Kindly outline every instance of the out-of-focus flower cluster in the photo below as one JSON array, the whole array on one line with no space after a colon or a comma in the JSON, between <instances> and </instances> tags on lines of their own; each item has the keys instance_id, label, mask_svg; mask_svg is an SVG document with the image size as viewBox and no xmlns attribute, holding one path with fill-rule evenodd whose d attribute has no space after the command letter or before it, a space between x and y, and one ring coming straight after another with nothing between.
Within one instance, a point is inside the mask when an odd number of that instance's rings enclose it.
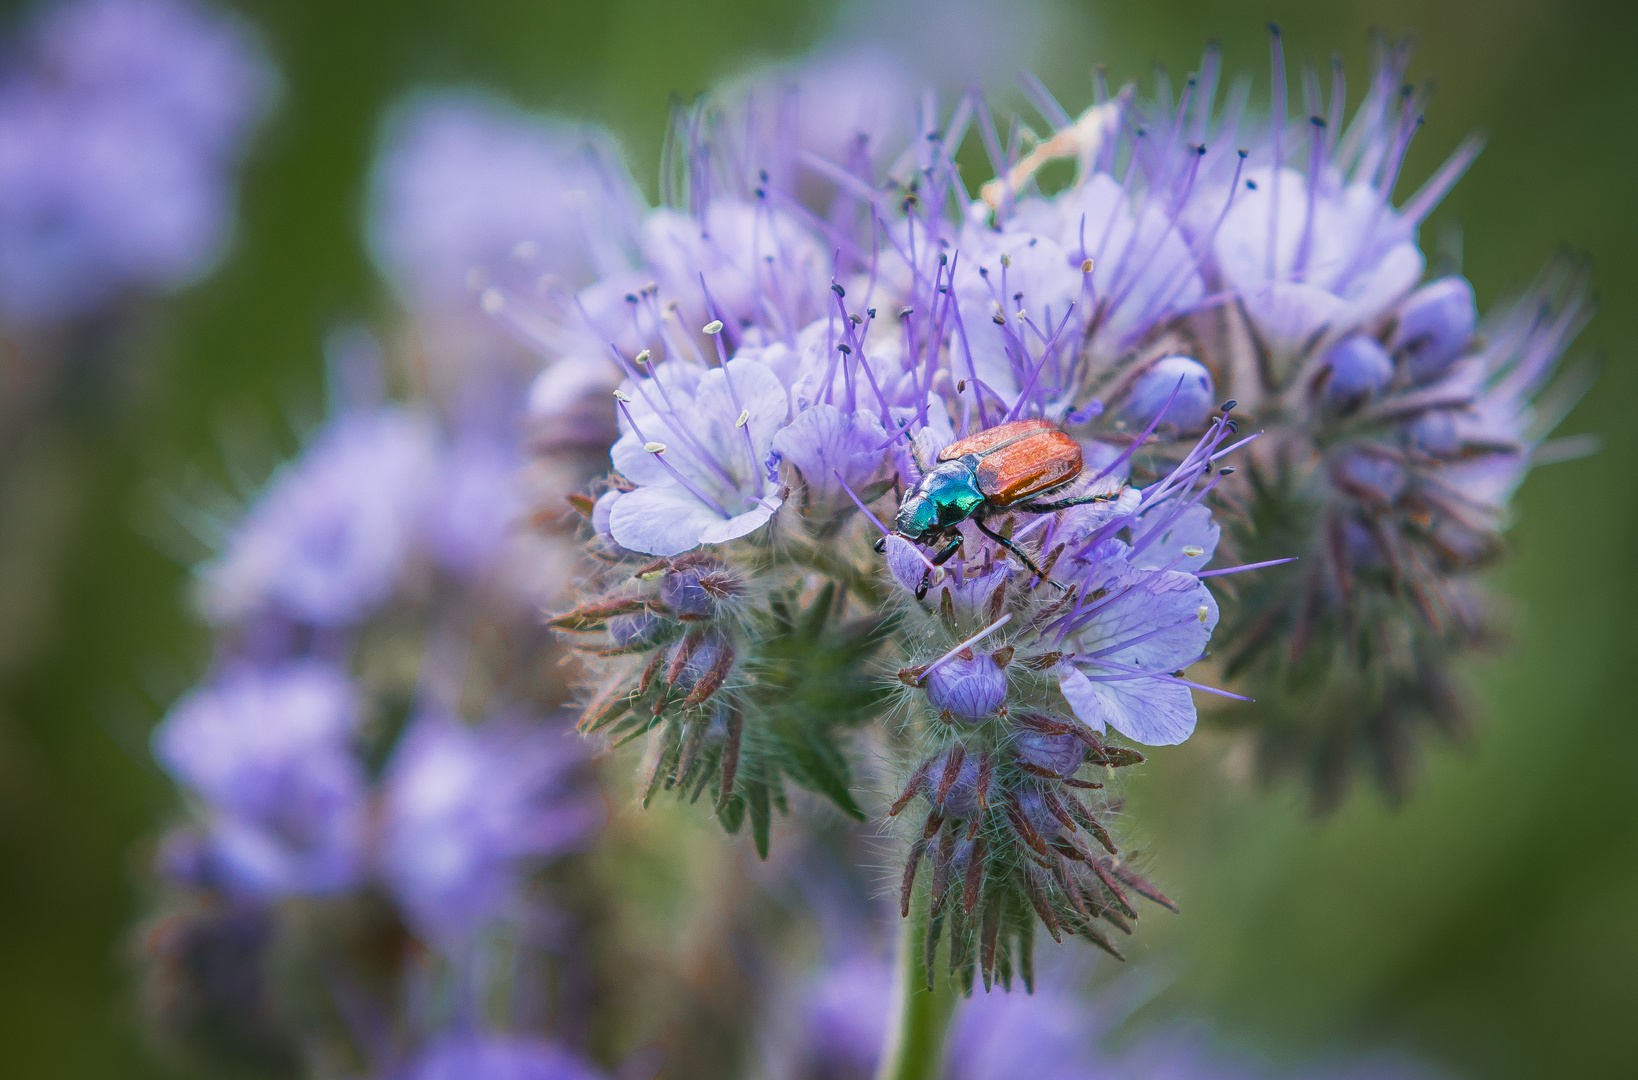
<instances>
[{"instance_id":1,"label":"out-of-focus flower cluster","mask_svg":"<svg viewBox=\"0 0 1638 1080\"><path fill-rule=\"evenodd\" d=\"M186 992L220 956L189 957L226 917L243 921L260 936L243 978L266 980L268 994L315 995L320 1001L251 1000L250 1011L307 1051L340 1055L389 1076L424 1049L425 1057L408 1075L442 1076L468 1057L532 1060L532 1043L488 1042L474 1025L476 1003L517 978L518 957L552 954L565 932L533 872L590 843L605 812L585 751L556 707L562 687L525 674L544 642L520 579L551 571L540 540L517 528L524 509L515 451L480 434L444 435L432 413L379 403L341 409L227 528L221 553L199 569L201 608L217 632L217 654L207 680L176 703L154 734L154 755L186 794L193 820L166 837L159 859L169 898L150 978L161 1016L184 1041L199 1042ZM320 956L305 979L289 978L290 953L333 949L338 935L352 964ZM323 1038L288 1017L304 1009L345 1021ZM241 1041L231 1052L260 1055L259 1041Z\"/></svg>"},{"instance_id":2,"label":"out-of-focus flower cluster","mask_svg":"<svg viewBox=\"0 0 1638 1080\"><path fill-rule=\"evenodd\" d=\"M331 416L236 510L202 499L178 511L215 552L196 569L198 607L215 634L215 656L204 682L177 701L153 735L154 756L184 792L191 817L160 845L161 912L149 937L149 1002L167 1033L208 1060L412 1078L494 1075L591 1078L596 1071L557 1040L584 1047L586 1031L559 1029L556 1014L584 1005L556 1002L552 986L586 963L574 918L555 903L561 858L589 847L606 814L587 749L561 707L567 694L539 615L570 577L576 554L563 538L529 524L555 489L525 467L516 399L505 363L451 363L458 377L398 405L382 389L395 371L363 330L339 330L329 342ZM441 103L444 144L387 158L379 173L390 190L434 190L497 121L482 112L453 120ZM387 202L377 220L412 232L386 241L390 270L437 276L437 269L475 256L463 246L413 243L424 208ZM448 315L443 300L417 294L413 315L431 326ZM226 994L213 973L231 962L240 989Z\"/></svg>"},{"instance_id":3,"label":"out-of-focus flower cluster","mask_svg":"<svg viewBox=\"0 0 1638 1080\"><path fill-rule=\"evenodd\" d=\"M222 255L234 225L236 171L249 136L272 104L277 80L255 34L238 19L187 0L68 0L39 7L12 36L0 65L0 321L27 326L84 315L131 290L168 290L195 280Z\"/></svg>"},{"instance_id":4,"label":"out-of-focus flower cluster","mask_svg":"<svg viewBox=\"0 0 1638 1080\"><path fill-rule=\"evenodd\" d=\"M1135 149L1217 303L1174 328L1264 431L1242 484L1226 493L1236 507L1227 541L1242 557L1302 556L1295 579L1253 579L1235 598L1225 630L1224 671L1259 699L1228 718L1255 731L1265 766L1306 772L1322 806L1336 802L1358 762L1368 763L1389 794L1403 792L1423 727L1460 735L1467 725L1451 665L1463 650L1494 637L1489 601L1472 576L1501 552L1511 497L1531 465L1584 452L1581 439L1542 444L1589 384L1585 368L1554 381L1557 363L1590 314L1584 265L1560 256L1528 291L1479 318L1471 285L1452 268L1429 272L1417 230L1478 154L1478 140L1468 140L1406 200L1394 199L1407 146L1421 123L1427 92L1405 84L1410 47L1378 40L1375 67L1362 99L1349 117L1341 67L1333 67L1327 93L1314 69L1303 72L1301 112L1289 117L1283 57L1275 31L1272 99L1265 117L1247 118L1242 88L1216 109L1217 56L1210 52L1176 104L1163 100L1133 113L1145 144Z\"/></svg>"}]
</instances>

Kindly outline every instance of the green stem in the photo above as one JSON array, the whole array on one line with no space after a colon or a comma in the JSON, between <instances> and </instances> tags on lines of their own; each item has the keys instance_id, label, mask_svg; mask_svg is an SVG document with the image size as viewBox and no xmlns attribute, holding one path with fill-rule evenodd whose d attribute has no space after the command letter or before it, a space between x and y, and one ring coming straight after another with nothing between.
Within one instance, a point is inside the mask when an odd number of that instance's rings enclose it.
<instances>
[{"instance_id":1,"label":"green stem","mask_svg":"<svg viewBox=\"0 0 1638 1080\"><path fill-rule=\"evenodd\" d=\"M958 999L951 977L935 969L934 987L928 990L925 949L930 907L929 889L924 884L913 892L910 916L901 921L896 978L897 1012L889 1028L881 1062L875 1080L939 1080L943 1072L944 1045Z\"/></svg>"}]
</instances>

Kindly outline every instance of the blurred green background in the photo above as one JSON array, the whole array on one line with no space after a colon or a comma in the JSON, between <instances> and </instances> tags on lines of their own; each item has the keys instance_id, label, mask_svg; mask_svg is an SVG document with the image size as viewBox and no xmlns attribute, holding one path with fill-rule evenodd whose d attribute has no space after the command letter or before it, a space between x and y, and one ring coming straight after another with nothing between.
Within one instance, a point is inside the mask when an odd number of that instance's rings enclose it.
<instances>
[{"instance_id":1,"label":"blurred green background","mask_svg":"<svg viewBox=\"0 0 1638 1080\"><path fill-rule=\"evenodd\" d=\"M1281 0L1149 0L1143 3L998 5L1042 46L1037 70L1073 112L1086 103L1090 65L1105 62L1116 79L1143 78L1157 59L1180 76L1212 35L1223 41L1230 67L1267 79L1266 20L1281 21L1293 60L1345 55L1357 101L1370 28L1415 29L1422 42L1412 71L1440 86L1405 172L1417 182L1473 127L1490 132L1489 147L1423 236L1460 222L1466 269L1483 303L1527 281L1560 243L1592 253L1604 307L1577 347L1606 354L1605 376L1563 430L1600 432L1606 447L1595 459L1544 469L1525 486L1504 585L1518 600L1510 649L1470 671L1489 716L1475 749L1437 748L1409 805L1394 811L1362 788L1330 822L1311 821L1296 791L1252 791L1234 776L1234 755L1206 740L1156 755L1133 800L1170 891L1185 907L1148 945L1179 976L1171 995L1216 1017L1225 1036L1283 1054L1336 1045L1405 1047L1464 1076L1638 1076L1638 715L1629 684L1638 647L1638 447L1634 291L1638 284L1638 20L1631 5L1598 0L1310 3ZM37 1078L165 1076L144 1052L131 995L132 923L141 901L142 839L173 804L145 751L146 731L204 660L204 638L185 613L185 574L138 527L155 513L153 485L215 455L225 429L321 397L320 335L337 318L392 318L359 244L363 181L381 108L411 85L475 82L499 88L525 104L606 122L619 136L640 178L653 177L669 93L690 96L750 63L799 54L835 31L880 22L870 7L726 0L553 4L503 0L380 3L289 0L240 6L264 31L287 83L284 102L246 172L239 243L220 274L170 303L142 337L142 363L112 419L59 431L33 473L32 495L8 498L0 542L27 556L20 579L38 596L0 667L0 1076Z\"/></svg>"}]
</instances>

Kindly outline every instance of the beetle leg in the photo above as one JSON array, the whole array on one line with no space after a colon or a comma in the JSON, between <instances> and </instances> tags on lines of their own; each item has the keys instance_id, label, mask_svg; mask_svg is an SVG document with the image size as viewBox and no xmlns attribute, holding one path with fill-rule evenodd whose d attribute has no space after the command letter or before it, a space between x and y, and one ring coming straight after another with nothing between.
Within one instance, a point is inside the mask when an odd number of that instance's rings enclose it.
<instances>
[{"instance_id":1,"label":"beetle leg","mask_svg":"<svg viewBox=\"0 0 1638 1080\"><path fill-rule=\"evenodd\" d=\"M976 517L972 519L976 527L989 538L995 541L1017 556L1038 579L1044 578L1044 574L1036 564L1020 549L1009 539L994 531L985 525L983 521Z\"/></svg>"},{"instance_id":2,"label":"beetle leg","mask_svg":"<svg viewBox=\"0 0 1638 1080\"><path fill-rule=\"evenodd\" d=\"M931 560L933 567L940 567L946 562L961 548L962 538L958 532L956 537ZM932 567L929 567L924 573L916 592L916 599L923 600L931 584Z\"/></svg>"},{"instance_id":3,"label":"beetle leg","mask_svg":"<svg viewBox=\"0 0 1638 1080\"><path fill-rule=\"evenodd\" d=\"M962 536L958 533L954 539L932 559L933 566L941 566L951 558L962 547Z\"/></svg>"},{"instance_id":4,"label":"beetle leg","mask_svg":"<svg viewBox=\"0 0 1638 1080\"><path fill-rule=\"evenodd\" d=\"M1049 503L1035 502L1013 504L1008 508L1030 513L1050 513L1076 506L1099 502L1106 502L1118 499L1120 492L1080 496Z\"/></svg>"}]
</instances>

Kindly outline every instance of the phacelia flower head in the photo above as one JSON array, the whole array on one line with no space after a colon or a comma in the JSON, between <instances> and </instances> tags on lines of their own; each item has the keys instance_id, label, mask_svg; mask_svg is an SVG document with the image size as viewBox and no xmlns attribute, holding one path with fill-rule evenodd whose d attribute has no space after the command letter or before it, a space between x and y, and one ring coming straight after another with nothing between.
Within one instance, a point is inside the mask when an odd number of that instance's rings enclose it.
<instances>
[{"instance_id":1,"label":"phacelia flower head","mask_svg":"<svg viewBox=\"0 0 1638 1080\"><path fill-rule=\"evenodd\" d=\"M1102 925L1129 932L1135 894L1170 904L1117 852L1101 772L1143 760L1118 739L1170 746L1191 735L1197 718L1186 668L1202 658L1219 610L1201 575L1221 535L1211 516L1217 464L1239 428L1215 399L1215 376L1172 328L1206 304L1206 286L1181 219L1189 192L1151 183L1125 121L1133 96L1105 97L1027 161L1002 156L984 99L969 92L947 112L925 99L899 153L828 160L785 139L743 138L715 123L710 103L679 119L673 208L651 215L644 252L654 277L625 296L625 320L607 320L606 354L627 376L611 397L620 427L607 489L585 503L600 569L580 604L551 622L603 663L582 727L621 742L647 736L643 799L668 788L693 801L708 792L730 831L749 818L760 851L787 782L819 792L856 817L846 737L869 720L892 717L906 781L894 815L921 797L928 816L906 840L905 907L924 863L963 978L989 981L1027 961L1034 926L1086 936L1114 952ZM1052 446L1051 476L982 479L979 469L1025 468L1001 443L941 459L946 448L1020 420ZM952 158L967 137L993 151L998 179L969 192ZM1042 165L1075 158L1076 182L1049 197L1034 182ZM874 674L877 661L900 664L901 709ZM940 469L967 477L956 498L925 486ZM806 176L823 181L830 205L812 208ZM1042 493L1031 500L1001 493L1008 484ZM896 534L879 524L899 501Z\"/></svg>"},{"instance_id":2,"label":"phacelia flower head","mask_svg":"<svg viewBox=\"0 0 1638 1080\"><path fill-rule=\"evenodd\" d=\"M361 876L366 811L364 770L350 749L358 708L357 694L344 674L320 663L295 662L270 669L234 668L179 700L153 735L155 756L171 776L198 799L208 832L207 875L220 887L257 896L333 893L353 886Z\"/></svg>"},{"instance_id":3,"label":"phacelia flower head","mask_svg":"<svg viewBox=\"0 0 1638 1080\"><path fill-rule=\"evenodd\" d=\"M474 728L435 713L418 718L400 741L387 768L382 809L380 871L418 931L437 941L461 941L489 920L513 914L523 873L531 866L584 845L601 822L602 802L587 797L583 750L559 726L528 727L496 721Z\"/></svg>"},{"instance_id":4,"label":"phacelia flower head","mask_svg":"<svg viewBox=\"0 0 1638 1080\"><path fill-rule=\"evenodd\" d=\"M276 89L274 74L254 34L238 20L182 0L75 0L46 7L25 29L0 70L0 316L23 323L46 322L92 310L128 288L172 289L198 277L221 255L233 222L233 175L248 135L266 112Z\"/></svg>"}]
</instances>

